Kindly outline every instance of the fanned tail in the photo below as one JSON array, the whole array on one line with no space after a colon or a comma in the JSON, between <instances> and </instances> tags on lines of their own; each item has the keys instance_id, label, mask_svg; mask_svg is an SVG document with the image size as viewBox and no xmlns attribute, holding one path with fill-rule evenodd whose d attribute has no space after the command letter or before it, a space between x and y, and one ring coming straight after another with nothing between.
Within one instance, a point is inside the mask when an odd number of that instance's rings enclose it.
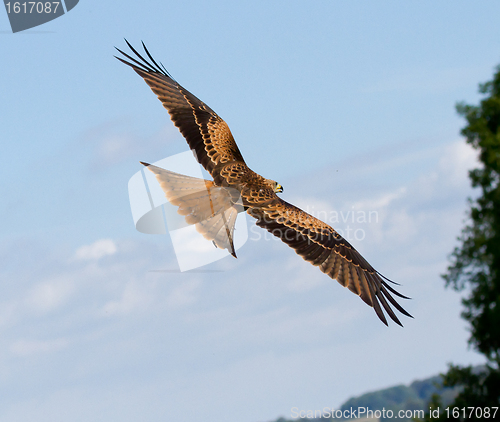
<instances>
[{"instance_id":1,"label":"fanned tail","mask_svg":"<svg viewBox=\"0 0 500 422\"><path fill-rule=\"evenodd\" d=\"M168 201L173 205L178 207L178 213L184 216L187 223L195 226L196 230L208 240L213 241L216 247L227 250L236 258L233 237L237 213L243 211L240 198L239 192L234 189L215 186L213 182L206 180L179 174L156 166L140 162L154 173Z\"/></svg>"}]
</instances>

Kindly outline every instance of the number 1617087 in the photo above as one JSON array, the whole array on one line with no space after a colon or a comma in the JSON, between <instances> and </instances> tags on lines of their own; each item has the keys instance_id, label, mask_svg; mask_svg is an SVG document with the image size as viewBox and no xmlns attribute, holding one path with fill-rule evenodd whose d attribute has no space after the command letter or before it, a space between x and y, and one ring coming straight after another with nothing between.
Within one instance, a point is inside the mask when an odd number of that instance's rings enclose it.
<instances>
[{"instance_id":1,"label":"number 1617087","mask_svg":"<svg viewBox=\"0 0 500 422\"><path fill-rule=\"evenodd\" d=\"M469 419L473 418L478 419L488 419L490 418L495 419L496 414L498 410L498 407L471 407L448 407L445 409L447 414L447 418L451 418L450 417L458 419L458 418Z\"/></svg>"},{"instance_id":2,"label":"number 1617087","mask_svg":"<svg viewBox=\"0 0 500 422\"><path fill-rule=\"evenodd\" d=\"M45 13L45 14L56 13L57 10L60 4L60 1L54 2L43 2L11 2L5 3L7 10L7 14L13 13L17 14L21 13L26 14L36 13L40 14Z\"/></svg>"}]
</instances>

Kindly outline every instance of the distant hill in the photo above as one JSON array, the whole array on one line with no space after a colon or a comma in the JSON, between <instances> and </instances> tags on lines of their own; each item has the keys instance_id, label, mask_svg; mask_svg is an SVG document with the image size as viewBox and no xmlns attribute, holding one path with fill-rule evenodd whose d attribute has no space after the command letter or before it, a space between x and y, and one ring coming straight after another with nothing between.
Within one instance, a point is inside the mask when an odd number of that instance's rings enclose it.
<instances>
[{"instance_id":1,"label":"distant hill","mask_svg":"<svg viewBox=\"0 0 500 422\"><path fill-rule=\"evenodd\" d=\"M422 380L413 381L409 386L400 385L364 394L360 396L348 399L340 408L341 411L349 411L350 409L367 408L374 411L383 409L393 411L395 416L401 410L428 410L427 406L433 394L437 393L441 394L443 407L449 405L460 390L457 388L452 388L439 389L443 378L439 375ZM315 418L311 417L291 419L280 418L273 422L294 422L301 420L312 422L323 422L332 421L351 420L353 419L336 418L332 419L328 418ZM411 418L397 418L401 422L410 422ZM379 421L389 420L391 419L381 417ZM379 419L370 419L371 422ZM356 421L361 422L361 418Z\"/></svg>"},{"instance_id":2,"label":"distant hill","mask_svg":"<svg viewBox=\"0 0 500 422\"><path fill-rule=\"evenodd\" d=\"M448 388L444 389L440 389L442 379L439 375L427 379L414 381L409 386L401 385L364 394L360 396L349 399L341 406L341 410L346 410L352 408L356 409L360 407L368 408L372 410L380 410L382 409L391 410L396 414L401 410L427 410L427 406L431 398L434 393L440 393L444 407L451 403L459 390L456 388L452 389ZM411 421L411 418L398 418L399 421ZM381 417L381 421L390 419Z\"/></svg>"}]
</instances>

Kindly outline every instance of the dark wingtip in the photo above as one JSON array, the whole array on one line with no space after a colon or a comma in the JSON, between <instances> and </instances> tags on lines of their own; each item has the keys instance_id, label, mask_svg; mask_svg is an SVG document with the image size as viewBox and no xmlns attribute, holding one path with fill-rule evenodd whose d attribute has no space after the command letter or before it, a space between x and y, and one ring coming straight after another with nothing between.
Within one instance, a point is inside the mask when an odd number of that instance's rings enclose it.
<instances>
[{"instance_id":1,"label":"dark wingtip","mask_svg":"<svg viewBox=\"0 0 500 422\"><path fill-rule=\"evenodd\" d=\"M148 62L126 39L124 39L126 43L130 50L134 53L136 58L132 57L128 54L124 52L119 48L115 47L115 49L119 52L126 58L130 60L130 63L116 56L115 57L124 63L131 67L142 76L144 76L141 72L166 74L164 75L169 76L168 73L164 73L164 71L159 67L146 49L145 49L152 62L153 63Z\"/></svg>"},{"instance_id":2,"label":"dark wingtip","mask_svg":"<svg viewBox=\"0 0 500 422\"><path fill-rule=\"evenodd\" d=\"M387 281L389 281L389 282L394 284L400 286L400 284L391 280L390 279L386 277L382 274L377 271L377 274Z\"/></svg>"},{"instance_id":3,"label":"dark wingtip","mask_svg":"<svg viewBox=\"0 0 500 422\"><path fill-rule=\"evenodd\" d=\"M148 166L150 166L150 164L145 162L140 161L141 164L147 167Z\"/></svg>"},{"instance_id":4,"label":"dark wingtip","mask_svg":"<svg viewBox=\"0 0 500 422\"><path fill-rule=\"evenodd\" d=\"M388 289L389 289L389 291L401 298L411 300L411 298L401 294L391 287L386 283L382 281L382 285Z\"/></svg>"}]
</instances>

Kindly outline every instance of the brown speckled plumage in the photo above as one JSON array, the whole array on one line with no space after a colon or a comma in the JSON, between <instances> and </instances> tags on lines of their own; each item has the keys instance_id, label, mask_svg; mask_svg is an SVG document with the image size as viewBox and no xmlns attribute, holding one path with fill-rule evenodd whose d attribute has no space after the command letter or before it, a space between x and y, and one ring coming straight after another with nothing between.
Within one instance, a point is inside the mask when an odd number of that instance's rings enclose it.
<instances>
[{"instance_id":1,"label":"brown speckled plumage","mask_svg":"<svg viewBox=\"0 0 500 422\"><path fill-rule=\"evenodd\" d=\"M246 164L225 121L218 116L212 109L176 82L168 73L162 65L158 65L143 45L149 61L142 56L127 42L135 58L119 50L129 61L119 58L124 63L132 67L145 81L160 100L169 113L173 122L178 128L195 154L198 161L213 177L213 189L234 188L240 193L242 203L248 214L257 219L256 224L272 233L295 250L299 255L345 287L361 297L364 302L373 307L379 318L388 325L382 307L392 320L401 325L391 306L407 316L411 316L396 301L391 294L405 298L388 284L388 280L379 273L359 254L355 248L327 224L283 200L276 195L276 182L264 178L251 170ZM231 232L230 246L225 245L235 257ZM180 209L188 213L190 205ZM156 172L170 173L158 168ZM171 195L164 187L165 192Z\"/></svg>"}]
</instances>

